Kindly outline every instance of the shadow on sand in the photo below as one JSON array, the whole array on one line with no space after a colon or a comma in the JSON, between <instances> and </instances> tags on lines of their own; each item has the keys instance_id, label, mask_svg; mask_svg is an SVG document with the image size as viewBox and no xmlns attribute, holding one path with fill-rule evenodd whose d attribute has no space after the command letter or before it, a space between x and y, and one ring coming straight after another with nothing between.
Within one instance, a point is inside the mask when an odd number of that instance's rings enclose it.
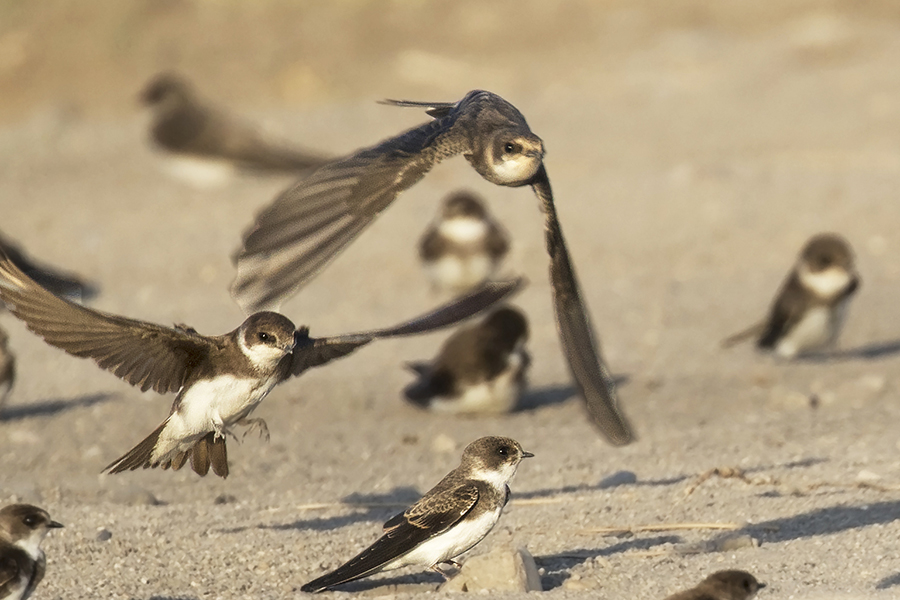
<instances>
[{"instance_id":1,"label":"shadow on sand","mask_svg":"<svg viewBox=\"0 0 900 600\"><path fill-rule=\"evenodd\" d=\"M50 416L80 408L88 407L105 402L113 398L115 394L102 393L88 395L67 399L53 399L26 405L16 405L8 406L0 412L0 422L20 420L36 417Z\"/></svg>"}]
</instances>

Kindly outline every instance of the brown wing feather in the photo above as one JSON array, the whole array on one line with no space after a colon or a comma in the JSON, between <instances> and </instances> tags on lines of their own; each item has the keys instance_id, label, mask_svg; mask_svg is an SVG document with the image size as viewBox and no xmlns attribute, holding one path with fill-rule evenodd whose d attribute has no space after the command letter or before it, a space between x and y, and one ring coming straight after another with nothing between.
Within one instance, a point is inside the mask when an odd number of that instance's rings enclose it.
<instances>
[{"instance_id":1,"label":"brown wing feather","mask_svg":"<svg viewBox=\"0 0 900 600\"><path fill-rule=\"evenodd\" d=\"M550 276L559 334L570 369L587 407L590 418L613 445L629 444L634 438L626 419L618 410L615 384L603 361L594 338L593 329L580 293L579 286L557 216L548 176L542 165L531 186L541 202L545 218L545 233L547 250L550 257Z\"/></svg>"},{"instance_id":2,"label":"brown wing feather","mask_svg":"<svg viewBox=\"0 0 900 600\"><path fill-rule=\"evenodd\" d=\"M479 288L455 299L425 314L391 327L365 332L325 338L310 338L307 327L297 331L295 348L293 352L291 374L298 375L312 367L318 366L344 356L375 339L419 334L454 325L479 313L515 292L525 281L521 278L509 281L485 283Z\"/></svg>"},{"instance_id":3,"label":"brown wing feather","mask_svg":"<svg viewBox=\"0 0 900 600\"><path fill-rule=\"evenodd\" d=\"M6 598L8 594L11 594L12 590L19 585L18 581L20 577L20 568L16 559L11 556L2 556L0 559L0 598Z\"/></svg>"},{"instance_id":4,"label":"brown wing feather","mask_svg":"<svg viewBox=\"0 0 900 600\"><path fill-rule=\"evenodd\" d=\"M349 244L402 192L416 183L438 162L454 152L437 153L428 149L434 140L452 127L456 117L450 116L427 123L342 159L326 164L285 192L257 216L255 223L245 236L243 246L237 258L238 274L232 287L232 295L245 311L252 312L274 305L309 280ZM461 146L455 152L466 149Z\"/></svg>"},{"instance_id":5,"label":"brown wing feather","mask_svg":"<svg viewBox=\"0 0 900 600\"><path fill-rule=\"evenodd\" d=\"M144 391L151 388L160 393L174 392L180 389L188 376L200 362L204 361L213 348L213 342L190 331L170 328L105 313L84 307L53 295L26 275L7 257L0 252L0 298L14 315L24 321L29 329L43 338L46 342L75 356L93 359L99 366Z\"/></svg>"}]
</instances>

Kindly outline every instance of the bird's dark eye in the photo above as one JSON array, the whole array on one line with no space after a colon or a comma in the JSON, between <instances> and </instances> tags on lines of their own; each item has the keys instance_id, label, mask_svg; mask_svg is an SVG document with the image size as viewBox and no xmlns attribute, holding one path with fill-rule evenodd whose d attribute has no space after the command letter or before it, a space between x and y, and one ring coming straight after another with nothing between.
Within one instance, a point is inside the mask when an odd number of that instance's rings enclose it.
<instances>
[{"instance_id":1,"label":"bird's dark eye","mask_svg":"<svg viewBox=\"0 0 900 600\"><path fill-rule=\"evenodd\" d=\"M503 456L507 456L509 453L509 449L506 447L501 447L500 449L499 447L498 453Z\"/></svg>"},{"instance_id":2,"label":"bird's dark eye","mask_svg":"<svg viewBox=\"0 0 900 600\"><path fill-rule=\"evenodd\" d=\"M37 525L37 518L34 516L28 516L23 519L23 523L30 528L32 528Z\"/></svg>"},{"instance_id":3,"label":"bird's dark eye","mask_svg":"<svg viewBox=\"0 0 900 600\"><path fill-rule=\"evenodd\" d=\"M514 144L510 142L507 142L504 147L504 151L507 153L512 153L516 151L518 147Z\"/></svg>"},{"instance_id":4,"label":"bird's dark eye","mask_svg":"<svg viewBox=\"0 0 900 600\"><path fill-rule=\"evenodd\" d=\"M269 334L265 332L259 332L258 335L258 339L263 342L268 342L272 340L272 336Z\"/></svg>"}]
</instances>

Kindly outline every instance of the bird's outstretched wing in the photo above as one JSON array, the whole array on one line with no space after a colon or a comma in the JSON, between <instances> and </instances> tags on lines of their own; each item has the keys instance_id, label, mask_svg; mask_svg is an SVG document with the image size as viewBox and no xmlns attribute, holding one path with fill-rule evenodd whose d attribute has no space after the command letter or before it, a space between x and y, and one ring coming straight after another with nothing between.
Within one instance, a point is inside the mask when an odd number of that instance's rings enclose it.
<instances>
[{"instance_id":1,"label":"bird's outstretched wing","mask_svg":"<svg viewBox=\"0 0 900 600\"><path fill-rule=\"evenodd\" d=\"M402 192L416 183L441 159L466 150L463 146L437 150L433 145L434 140L451 129L456 117L452 114L432 121L345 158L326 164L286 191L258 215L255 223L245 235L243 246L236 258L237 276L232 286L232 295L247 313L267 308L277 308L276 303L309 280L364 230Z\"/></svg>"},{"instance_id":2,"label":"bird's outstretched wing","mask_svg":"<svg viewBox=\"0 0 900 600\"><path fill-rule=\"evenodd\" d=\"M318 592L333 586L367 576L380 570L394 560L405 555L427 540L445 531L458 522L470 512L480 498L477 486L471 483L461 485L438 494L425 497L405 512L397 515L384 524L384 535L368 548L336 570L302 586L301 591L308 592Z\"/></svg>"},{"instance_id":3,"label":"bird's outstretched wing","mask_svg":"<svg viewBox=\"0 0 900 600\"><path fill-rule=\"evenodd\" d=\"M174 392L181 388L188 374L212 349L212 341L183 329L174 329L110 314L84 307L56 296L30 278L0 251L0 298L11 312L25 323L28 328L50 344L75 356L93 359L99 366L144 391L151 388L160 393Z\"/></svg>"},{"instance_id":4,"label":"bird's outstretched wing","mask_svg":"<svg viewBox=\"0 0 900 600\"><path fill-rule=\"evenodd\" d=\"M318 366L346 355L375 339L419 334L454 325L475 315L506 298L520 288L524 281L521 277L513 280L498 282L487 282L477 289L464 295L425 314L391 327L364 332L324 338L311 338L305 328L298 331L293 357L291 373L297 375L312 367Z\"/></svg>"},{"instance_id":5,"label":"bird's outstretched wing","mask_svg":"<svg viewBox=\"0 0 900 600\"><path fill-rule=\"evenodd\" d=\"M556 213L552 192L545 168L541 166L532 184L545 216L545 233L547 250L550 257L550 276L558 328L564 352L574 378L585 402L591 419L614 445L623 445L632 441L633 435L627 422L618 409L615 384L600 354L586 309L580 293L580 289Z\"/></svg>"},{"instance_id":6,"label":"bird's outstretched wing","mask_svg":"<svg viewBox=\"0 0 900 600\"><path fill-rule=\"evenodd\" d=\"M70 297L80 301L88 300L97 294L96 284L85 280L76 275L39 263L27 256L25 252L16 244L0 233L0 251L4 252L23 272L53 293L58 295Z\"/></svg>"}]
</instances>

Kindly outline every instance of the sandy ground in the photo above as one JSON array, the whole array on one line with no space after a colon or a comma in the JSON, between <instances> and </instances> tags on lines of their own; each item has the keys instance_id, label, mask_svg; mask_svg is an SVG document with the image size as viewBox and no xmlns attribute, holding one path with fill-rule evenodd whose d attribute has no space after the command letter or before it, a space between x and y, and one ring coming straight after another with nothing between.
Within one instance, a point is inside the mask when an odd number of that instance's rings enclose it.
<instances>
[{"instance_id":1,"label":"sandy ground","mask_svg":"<svg viewBox=\"0 0 900 600\"><path fill-rule=\"evenodd\" d=\"M172 398L140 393L89 363L48 347L8 314L0 315L19 360L18 385L0 416L0 502L38 502L67 526L47 539L48 574L34 598L286 598L375 539L381 523L455 467L464 444L486 433L513 436L537 456L521 465L506 514L474 554L505 545L526 546L538 561L546 595L569 598L661 598L721 568L746 568L768 584L759 599L900 597L900 312L900 212L896 198L900 175L900 21L889 3L867 3L858 11L771 2L773 13L741 13L739 3L681 4L665 11L612 3L583 14L581 5L533 14L501 4L471 20L450 9L348 3L341 14L315 4L301 28L311 52L309 70L252 70L275 55L231 51L228 66L205 70L206 89L285 138L318 150L342 154L422 122L421 114L373 104L383 96L455 100L474 87L492 89L517 105L549 148L546 160L566 233L609 364L623 379L620 399L640 438L629 447L611 448L586 421L560 354L552 314L539 212L530 191L493 188L458 158L442 165L401 199L321 276L282 309L321 336L393 324L437 303L415 258L415 244L444 194L463 186L482 193L516 240L507 268L532 282L515 300L531 319L532 385L520 411L502 418L440 418L403 404L404 361L431 357L446 334L379 343L276 389L256 413L270 424L271 442L231 443L229 479L151 471L104 477L98 473L164 419ZM50 39L33 77L15 75L47 28L75 10L63 3L38 17L17 4L0 40L0 80L9 87L0 130L0 199L2 229L43 260L78 271L101 285L96 308L161 323L186 322L207 334L230 331L244 318L226 291L233 274L229 258L251 217L291 180L243 178L220 190L195 190L165 176L145 139L146 120L132 105L137 85L168 59L185 70L214 64L213 45L199 39L195 53L144 52L154 31L184 36L198 22L236 28L232 4L166 2L174 16L147 15L150 31L115 59L70 70L56 46L86 33L76 26ZM744 347L722 352L717 341L761 317L804 240L822 230L840 231L855 247L863 282L834 360L783 364ZM365 594L423 593L439 584L437 575L401 570L347 588ZM271 72L330 82L306 99L273 92L266 103L244 89L240 68L269 83L257 91L294 90ZM598 532L599 528L682 523L733 524L733 530L687 529ZM636 483L609 487L603 480L622 470L636 474ZM362 30L383 43L371 51L347 37ZM742 468L745 478L700 477L714 468ZM441 26L430 43L423 28L439 17ZM560 25L549 38L532 35L548 23ZM99 79L118 91L104 101ZM261 26L250 14L248 38Z\"/></svg>"}]
</instances>

